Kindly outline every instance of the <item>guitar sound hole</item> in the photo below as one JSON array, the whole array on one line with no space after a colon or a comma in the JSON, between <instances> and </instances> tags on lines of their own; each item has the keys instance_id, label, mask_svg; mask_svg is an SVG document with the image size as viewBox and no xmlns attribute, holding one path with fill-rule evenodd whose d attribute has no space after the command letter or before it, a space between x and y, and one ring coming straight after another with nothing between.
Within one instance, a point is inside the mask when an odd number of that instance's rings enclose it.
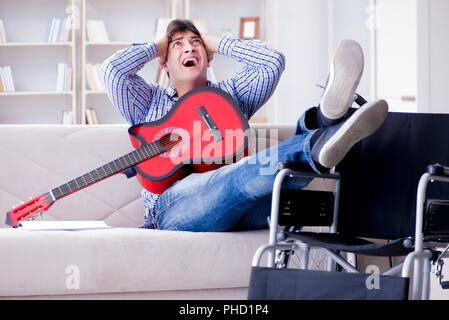
<instances>
[{"instance_id":1,"label":"guitar sound hole","mask_svg":"<svg viewBox=\"0 0 449 320\"><path fill-rule=\"evenodd\" d=\"M177 145L182 141L182 137L181 136L174 133L170 133L165 135L160 139L160 145L165 151L169 151Z\"/></svg>"}]
</instances>

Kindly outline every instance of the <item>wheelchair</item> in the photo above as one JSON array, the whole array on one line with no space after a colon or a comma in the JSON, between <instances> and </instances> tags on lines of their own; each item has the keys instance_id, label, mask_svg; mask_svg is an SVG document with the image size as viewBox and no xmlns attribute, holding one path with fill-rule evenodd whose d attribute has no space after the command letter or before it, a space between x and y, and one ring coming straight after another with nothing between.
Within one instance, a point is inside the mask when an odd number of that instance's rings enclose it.
<instances>
[{"instance_id":1,"label":"wheelchair","mask_svg":"<svg viewBox=\"0 0 449 320\"><path fill-rule=\"evenodd\" d=\"M258 248L253 257L248 295L248 300L303 299L357 299L406 300L429 299L432 268L443 290L449 288L449 281L443 281L443 265L449 249L449 168L440 164L449 163L449 114L398 113L390 112L383 125L372 135L356 144L332 173L324 174L303 171L290 163L279 163L277 175L273 187L268 243ZM306 177L333 181L333 191L290 190L282 188L285 180ZM389 259L391 267L381 272L365 272L358 270L355 261L357 256L385 257ZM318 248L323 262L318 271L311 263L311 252ZM366 101L359 96L357 103L362 106ZM292 263L294 257L300 257L298 265ZM266 256L266 264L262 266L262 258ZM392 260L399 260L394 266ZM311 226L313 231L306 231Z\"/></svg>"}]
</instances>

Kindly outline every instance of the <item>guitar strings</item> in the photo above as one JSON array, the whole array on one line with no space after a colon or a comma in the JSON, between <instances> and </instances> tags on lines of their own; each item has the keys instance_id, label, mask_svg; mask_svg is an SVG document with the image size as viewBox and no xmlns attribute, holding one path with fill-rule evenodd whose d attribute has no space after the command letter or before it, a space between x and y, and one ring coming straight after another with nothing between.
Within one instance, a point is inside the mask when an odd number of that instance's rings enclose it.
<instances>
[{"instance_id":1,"label":"guitar strings","mask_svg":"<svg viewBox=\"0 0 449 320\"><path fill-rule=\"evenodd\" d=\"M160 146L166 151L168 151L178 144L178 143L182 141L182 140L181 136L177 136L178 140L174 141L172 140L168 140L170 141L166 142L166 139L163 139L167 136L163 136L159 141Z\"/></svg>"}]
</instances>

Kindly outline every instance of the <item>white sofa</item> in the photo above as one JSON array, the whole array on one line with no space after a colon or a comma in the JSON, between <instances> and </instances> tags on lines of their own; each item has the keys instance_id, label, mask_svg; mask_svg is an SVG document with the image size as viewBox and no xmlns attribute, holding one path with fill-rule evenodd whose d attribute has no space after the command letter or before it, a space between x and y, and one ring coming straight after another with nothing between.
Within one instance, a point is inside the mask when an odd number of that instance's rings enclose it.
<instances>
[{"instance_id":1,"label":"white sofa","mask_svg":"<svg viewBox=\"0 0 449 320\"><path fill-rule=\"evenodd\" d=\"M135 178L127 179L125 175L119 174L58 201L43 216L43 220L103 220L113 228L78 231L30 231L19 228L14 229L4 224L5 214L0 215L0 298L83 298L216 299L246 299L251 260L257 248L268 241L268 230L216 233L200 233L138 229L143 223L143 206L140 194L142 188ZM132 150L126 125L80 126L7 125L0 127L1 168L0 173L0 202L4 214L13 206L56 187L103 165ZM279 126L278 139L282 141L293 134L295 126ZM270 129L270 125L254 125L254 129ZM269 146L278 140L257 145Z\"/></svg>"}]
</instances>

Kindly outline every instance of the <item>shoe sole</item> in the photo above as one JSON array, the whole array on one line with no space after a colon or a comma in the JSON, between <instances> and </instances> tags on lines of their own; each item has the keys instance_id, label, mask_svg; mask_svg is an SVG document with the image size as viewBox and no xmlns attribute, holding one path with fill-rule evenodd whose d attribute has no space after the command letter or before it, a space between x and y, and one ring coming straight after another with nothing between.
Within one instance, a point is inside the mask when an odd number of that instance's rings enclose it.
<instances>
[{"instance_id":1,"label":"shoe sole","mask_svg":"<svg viewBox=\"0 0 449 320\"><path fill-rule=\"evenodd\" d=\"M339 45L333 57L330 69L329 81L320 103L321 111L326 118L333 119L338 119L344 116L354 100L354 94L360 81L363 72L364 64L364 60L363 51L360 45L356 41L350 40L344 40Z\"/></svg>"},{"instance_id":2,"label":"shoe sole","mask_svg":"<svg viewBox=\"0 0 449 320\"><path fill-rule=\"evenodd\" d=\"M382 125L388 114L388 103L384 100L377 100L366 104L356 111L335 133L323 146L319 154L319 163L325 167L331 168L337 165L344 157L347 153L356 143L372 134Z\"/></svg>"}]
</instances>

